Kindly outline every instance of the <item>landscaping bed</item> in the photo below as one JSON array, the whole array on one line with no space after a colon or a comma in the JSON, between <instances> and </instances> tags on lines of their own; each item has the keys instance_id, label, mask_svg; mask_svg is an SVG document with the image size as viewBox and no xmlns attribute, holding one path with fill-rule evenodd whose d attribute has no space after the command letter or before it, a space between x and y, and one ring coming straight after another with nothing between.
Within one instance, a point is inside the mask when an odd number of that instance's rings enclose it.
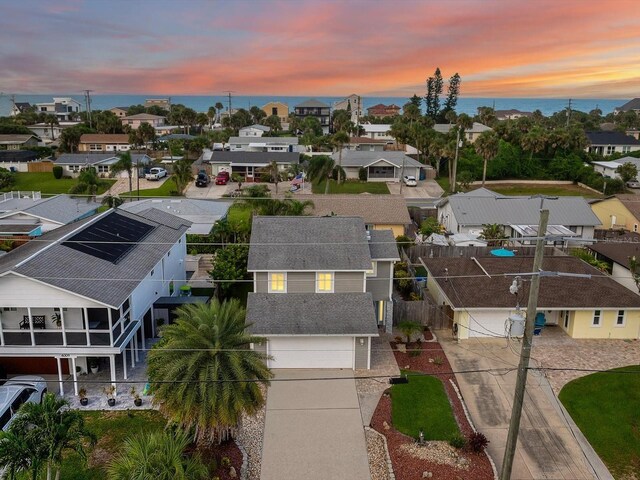
<instances>
[{"instance_id":1,"label":"landscaping bed","mask_svg":"<svg viewBox=\"0 0 640 480\"><path fill-rule=\"evenodd\" d=\"M398 480L416 480L424 478L489 480L494 478L492 466L485 452L474 453L465 449L455 449L446 441L427 441L424 446L418 445L415 438L406 435L395 429L392 420L392 402L389 389L382 397L372 418L371 426L386 437L395 475ZM466 437L472 434L473 430L467 419L462 404L449 380L455 381L454 375L446 372L451 372L451 367L439 343L428 341L406 344L407 354L397 350L399 343L391 342L396 360L401 369L409 370L409 385L421 373L432 375L441 381L453 415L461 434ZM446 428L439 433L440 437L451 429ZM431 335L427 332L424 339L431 340ZM425 431L425 440L430 437L429 432ZM425 398L421 401L430 402L430 398Z\"/></svg>"}]
</instances>

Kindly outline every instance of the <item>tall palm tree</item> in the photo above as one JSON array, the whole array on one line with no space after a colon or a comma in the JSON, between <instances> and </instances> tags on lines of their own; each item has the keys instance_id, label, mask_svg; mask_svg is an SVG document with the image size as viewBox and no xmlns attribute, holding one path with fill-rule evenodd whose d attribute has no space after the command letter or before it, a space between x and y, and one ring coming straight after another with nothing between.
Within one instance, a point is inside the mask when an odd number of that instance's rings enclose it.
<instances>
[{"instance_id":1,"label":"tall palm tree","mask_svg":"<svg viewBox=\"0 0 640 480\"><path fill-rule=\"evenodd\" d=\"M209 127L211 128L212 125L214 120L216 117L217 111L216 113L216 109L214 106L210 106L212 107L209 107L206 115L207 115L209 122Z\"/></svg>"},{"instance_id":2,"label":"tall palm tree","mask_svg":"<svg viewBox=\"0 0 640 480\"><path fill-rule=\"evenodd\" d=\"M41 403L25 403L20 409L17 416L10 426L10 431L18 436L25 438L33 437L38 439L41 457L39 460L46 464L46 480L51 480L55 469L55 480L60 479L60 469L66 451L72 451L78 454L82 459L86 461L85 445L95 443L95 435L86 429L83 417L80 412L69 408L69 402L51 393L46 393L43 398Z\"/></svg>"},{"instance_id":3,"label":"tall palm tree","mask_svg":"<svg viewBox=\"0 0 640 480\"><path fill-rule=\"evenodd\" d=\"M276 161L272 160L266 168L267 172L275 186L275 190L276 196L278 193L278 184L280 180L281 174L280 169Z\"/></svg>"},{"instance_id":4,"label":"tall palm tree","mask_svg":"<svg viewBox=\"0 0 640 480\"><path fill-rule=\"evenodd\" d=\"M118 161L111 166L111 171L116 174L117 174L123 171L127 172L129 183L129 192L131 195L132 189L133 163L130 151L118 153Z\"/></svg>"},{"instance_id":5,"label":"tall palm tree","mask_svg":"<svg viewBox=\"0 0 640 480\"><path fill-rule=\"evenodd\" d=\"M481 234L480 233L479 238L487 240L487 246L501 246L508 237L505 234L503 226L498 224L484 224Z\"/></svg>"},{"instance_id":6,"label":"tall palm tree","mask_svg":"<svg viewBox=\"0 0 640 480\"><path fill-rule=\"evenodd\" d=\"M172 178L176 185L177 190L179 195L182 195L186 187L193 178L193 174L191 164L189 161L181 160L174 163L173 167L173 171Z\"/></svg>"},{"instance_id":7,"label":"tall palm tree","mask_svg":"<svg viewBox=\"0 0 640 480\"><path fill-rule=\"evenodd\" d=\"M9 480L16 480L18 474L29 471L33 465L31 460L35 457L39 456L36 452L38 448L37 441L33 436L27 437L14 433L11 431L0 431L0 467L5 469L6 478Z\"/></svg>"},{"instance_id":8,"label":"tall palm tree","mask_svg":"<svg viewBox=\"0 0 640 480\"><path fill-rule=\"evenodd\" d=\"M59 125L59 122L57 116L53 114L46 114L44 118L44 123L50 126L51 134L51 139L55 141L54 131L53 127L55 126L53 125Z\"/></svg>"},{"instance_id":9,"label":"tall palm tree","mask_svg":"<svg viewBox=\"0 0 640 480\"><path fill-rule=\"evenodd\" d=\"M477 139L474 144L475 151L483 158L483 166L482 187L486 186L485 185L487 168L487 164L489 160L494 158L497 155L499 147L499 140L497 134L493 131L484 131Z\"/></svg>"},{"instance_id":10,"label":"tall palm tree","mask_svg":"<svg viewBox=\"0 0 640 480\"><path fill-rule=\"evenodd\" d=\"M233 435L243 414L255 414L265 402L260 385L268 385L272 375L266 364L267 355L249 348L250 344L265 342L264 338L246 334L245 311L238 300L234 299L221 303L215 298L208 304L191 304L178 308L176 322L163 328L161 341L148 353L148 375L154 395L154 401L170 420L188 431L193 430L197 440L213 440L222 441Z\"/></svg>"},{"instance_id":11,"label":"tall palm tree","mask_svg":"<svg viewBox=\"0 0 640 480\"><path fill-rule=\"evenodd\" d=\"M350 139L349 135L344 131L338 131L333 135L332 142L338 151L338 166L339 166L337 179L338 183L342 183L341 172L342 174L342 152L344 145L349 143Z\"/></svg>"},{"instance_id":12,"label":"tall palm tree","mask_svg":"<svg viewBox=\"0 0 640 480\"><path fill-rule=\"evenodd\" d=\"M334 161L330 156L321 155L321 156L313 156L309 162L309 166L307 170L307 174L313 182L319 183L324 180L326 182L324 194L328 194L330 181L335 165Z\"/></svg>"},{"instance_id":13,"label":"tall palm tree","mask_svg":"<svg viewBox=\"0 0 640 480\"><path fill-rule=\"evenodd\" d=\"M224 106L221 102L217 102L215 105L215 107L217 111L217 120L219 120L215 123L220 123L221 112L224 107ZM229 113L230 115L230 112Z\"/></svg>"},{"instance_id":14,"label":"tall palm tree","mask_svg":"<svg viewBox=\"0 0 640 480\"><path fill-rule=\"evenodd\" d=\"M206 467L198 456L186 456L185 451L190 444L188 436L183 433L173 433L169 431L156 432L140 434L126 439L122 447L120 454L109 463L107 478L111 480L198 480L207 478L208 472Z\"/></svg>"}]
</instances>

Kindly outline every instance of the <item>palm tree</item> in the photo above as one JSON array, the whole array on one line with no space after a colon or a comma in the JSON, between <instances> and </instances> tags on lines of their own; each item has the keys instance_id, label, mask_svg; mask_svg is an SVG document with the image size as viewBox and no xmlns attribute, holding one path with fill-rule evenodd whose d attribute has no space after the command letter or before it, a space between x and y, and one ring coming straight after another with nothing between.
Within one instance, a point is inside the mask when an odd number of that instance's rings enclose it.
<instances>
[{"instance_id":1,"label":"palm tree","mask_svg":"<svg viewBox=\"0 0 640 480\"><path fill-rule=\"evenodd\" d=\"M487 246L497 246L501 245L508 237L505 235L503 226L498 224L485 224L479 237L479 238L487 240Z\"/></svg>"},{"instance_id":2,"label":"palm tree","mask_svg":"<svg viewBox=\"0 0 640 480\"><path fill-rule=\"evenodd\" d=\"M55 126L53 125L59 125L59 122L57 116L52 114L46 114L44 117L44 123L50 126L51 132L51 139L55 141L54 131L53 127Z\"/></svg>"},{"instance_id":3,"label":"palm tree","mask_svg":"<svg viewBox=\"0 0 640 480\"><path fill-rule=\"evenodd\" d=\"M30 471L32 465L32 459L38 456L35 451L38 447L36 438L16 434L11 431L0 431L0 466L5 470L8 480L16 480L18 473Z\"/></svg>"},{"instance_id":4,"label":"palm tree","mask_svg":"<svg viewBox=\"0 0 640 480\"><path fill-rule=\"evenodd\" d=\"M148 354L148 374L155 402L171 421L188 431L193 430L196 440L225 440L234 433L243 414L254 415L265 402L261 387L269 384L272 374L266 364L267 355L249 348L251 343L262 343L266 339L246 334L245 310L237 299L220 302L215 298L208 304L191 304L178 308L176 322L163 327L161 340Z\"/></svg>"},{"instance_id":5,"label":"palm tree","mask_svg":"<svg viewBox=\"0 0 640 480\"><path fill-rule=\"evenodd\" d=\"M323 155L319 156L314 156L309 162L309 166L307 170L307 174L313 182L319 183L324 180L326 182L324 194L328 194L330 181L335 165L334 160L328 156Z\"/></svg>"},{"instance_id":6,"label":"palm tree","mask_svg":"<svg viewBox=\"0 0 640 480\"><path fill-rule=\"evenodd\" d=\"M42 456L39 460L46 464L46 480L50 480L55 469L55 479L59 480L61 464L66 451L72 451L78 454L82 459L86 461L85 444L94 444L96 439L94 435L85 428L84 418L80 412L69 408L69 402L51 393L46 393L43 398L41 403L24 403L10 427L11 432L22 438L37 438L41 449L40 452ZM35 463L32 458L32 468Z\"/></svg>"},{"instance_id":7,"label":"palm tree","mask_svg":"<svg viewBox=\"0 0 640 480\"><path fill-rule=\"evenodd\" d=\"M342 174L342 152L345 143L348 144L350 140L349 135L343 131L339 131L334 134L332 141L333 145L337 148L338 152L338 175L337 179L338 183L342 183L341 172Z\"/></svg>"},{"instance_id":8,"label":"palm tree","mask_svg":"<svg viewBox=\"0 0 640 480\"><path fill-rule=\"evenodd\" d=\"M173 171L172 178L176 185L177 190L179 195L182 195L186 187L193 178L193 174L190 162L184 160L180 160L175 163L173 167Z\"/></svg>"},{"instance_id":9,"label":"palm tree","mask_svg":"<svg viewBox=\"0 0 640 480\"><path fill-rule=\"evenodd\" d=\"M111 170L115 175L123 171L127 172L129 183L129 193L131 194L132 190L132 186L133 164L131 154L129 151L118 153L118 161L111 166Z\"/></svg>"},{"instance_id":10,"label":"palm tree","mask_svg":"<svg viewBox=\"0 0 640 480\"><path fill-rule=\"evenodd\" d=\"M79 173L78 183L72 187L69 191L70 194L88 194L87 201L89 201L94 198L97 193L98 187L100 183L100 178L98 177L96 169L93 167L88 167Z\"/></svg>"},{"instance_id":11,"label":"palm tree","mask_svg":"<svg viewBox=\"0 0 640 480\"><path fill-rule=\"evenodd\" d=\"M209 107L209 108L206 115L207 115L209 122L210 129L217 114L216 109L216 108L212 106L213 107Z\"/></svg>"},{"instance_id":12,"label":"palm tree","mask_svg":"<svg viewBox=\"0 0 640 480\"><path fill-rule=\"evenodd\" d=\"M105 195L102 200L101 204L110 208L117 208L123 204L123 200L118 196L110 195Z\"/></svg>"},{"instance_id":13,"label":"palm tree","mask_svg":"<svg viewBox=\"0 0 640 480\"><path fill-rule=\"evenodd\" d=\"M184 452L190 444L188 436L183 433L173 433L167 431L140 434L125 440L119 455L108 464L108 480L197 480L207 478L208 472L206 467L198 456L188 457Z\"/></svg>"},{"instance_id":14,"label":"palm tree","mask_svg":"<svg viewBox=\"0 0 640 480\"><path fill-rule=\"evenodd\" d=\"M494 158L497 155L499 147L499 140L497 134L493 131L486 131L481 133L474 144L475 151L483 158L483 166L482 187L486 186L485 185L487 168L487 164L489 160Z\"/></svg>"},{"instance_id":15,"label":"palm tree","mask_svg":"<svg viewBox=\"0 0 640 480\"><path fill-rule=\"evenodd\" d=\"M314 205L313 201L309 200L302 201L293 199L286 199L283 201L287 203L287 213L284 215L297 216L301 216L308 215L307 209L313 209Z\"/></svg>"},{"instance_id":16,"label":"palm tree","mask_svg":"<svg viewBox=\"0 0 640 480\"><path fill-rule=\"evenodd\" d=\"M221 112L224 107L224 106L221 102L217 102L215 105L215 109L217 110L217 118L218 122L215 123L220 123Z\"/></svg>"},{"instance_id":17,"label":"palm tree","mask_svg":"<svg viewBox=\"0 0 640 480\"><path fill-rule=\"evenodd\" d=\"M281 173L277 162L273 159L266 168L266 170L275 186L275 190L276 196L278 193L278 184L280 180Z\"/></svg>"}]
</instances>

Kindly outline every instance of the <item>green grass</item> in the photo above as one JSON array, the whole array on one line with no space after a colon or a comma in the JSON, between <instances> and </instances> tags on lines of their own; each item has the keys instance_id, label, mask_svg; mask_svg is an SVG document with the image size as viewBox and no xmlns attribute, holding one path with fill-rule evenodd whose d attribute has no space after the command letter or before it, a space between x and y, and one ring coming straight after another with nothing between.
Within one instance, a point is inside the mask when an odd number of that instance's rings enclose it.
<instances>
[{"instance_id":1,"label":"green grass","mask_svg":"<svg viewBox=\"0 0 640 480\"><path fill-rule=\"evenodd\" d=\"M441 176L441 177L436 178L436 181L439 185L444 191L444 195L448 195L450 187L450 183L448 177Z\"/></svg>"},{"instance_id":2,"label":"green grass","mask_svg":"<svg viewBox=\"0 0 640 480\"><path fill-rule=\"evenodd\" d=\"M9 187L2 189L2 191L40 191L43 195L60 194L68 193L70 189L77 183L77 179L71 178L67 178L55 179L51 172L35 173L17 172L15 175L15 183ZM100 179L104 183L99 188L97 194L101 194L108 190L115 181L114 179Z\"/></svg>"},{"instance_id":3,"label":"green grass","mask_svg":"<svg viewBox=\"0 0 640 480\"><path fill-rule=\"evenodd\" d=\"M171 193L177 191L175 182L169 176L158 188L152 189L143 189L139 190L139 197L163 197L176 196ZM135 188L135 182L133 183L134 189L132 192L131 198L135 200L138 196L138 192ZM124 198L128 198L129 196L128 192L124 192L126 193L120 194L120 197Z\"/></svg>"},{"instance_id":4,"label":"green grass","mask_svg":"<svg viewBox=\"0 0 640 480\"><path fill-rule=\"evenodd\" d=\"M247 205L238 202L234 202L230 207L227 214L227 218L228 222L231 226L241 224L239 223L248 224L251 218L252 213L252 209Z\"/></svg>"},{"instance_id":5,"label":"green grass","mask_svg":"<svg viewBox=\"0 0 640 480\"><path fill-rule=\"evenodd\" d=\"M640 478L640 395L640 374L594 373L568 383L560 392L559 398L589 442L616 478ZM617 368L611 371L640 371L640 365Z\"/></svg>"},{"instance_id":6,"label":"green grass","mask_svg":"<svg viewBox=\"0 0 640 480\"><path fill-rule=\"evenodd\" d=\"M338 185L336 181L330 180L329 193L334 194L358 194L362 193L381 194L390 194L389 190L385 182L362 182L348 181ZM312 184L312 192L315 194L324 194L325 188L325 181Z\"/></svg>"},{"instance_id":7,"label":"green grass","mask_svg":"<svg viewBox=\"0 0 640 480\"><path fill-rule=\"evenodd\" d=\"M452 409L442 383L438 378L434 377L417 375L409 377L409 383L395 385L391 388L392 410L392 419L394 427L399 431L414 438L418 438L420 429L423 428L425 440L442 440L446 441L459 432L458 426L452 413ZM407 370L402 373L412 373Z\"/></svg>"},{"instance_id":8,"label":"green grass","mask_svg":"<svg viewBox=\"0 0 640 480\"><path fill-rule=\"evenodd\" d=\"M602 198L602 195L575 185L546 185L524 184L506 184L502 185L486 185L486 188L498 193L505 195L514 195L529 196L538 194L550 196L583 196L589 198Z\"/></svg>"}]
</instances>

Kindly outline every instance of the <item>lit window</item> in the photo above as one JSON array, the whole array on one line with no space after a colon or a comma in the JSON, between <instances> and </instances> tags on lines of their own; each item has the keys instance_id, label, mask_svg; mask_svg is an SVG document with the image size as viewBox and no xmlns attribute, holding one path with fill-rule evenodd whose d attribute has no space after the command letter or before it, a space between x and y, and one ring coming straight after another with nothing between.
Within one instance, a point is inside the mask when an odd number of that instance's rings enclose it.
<instances>
[{"instance_id":1,"label":"lit window","mask_svg":"<svg viewBox=\"0 0 640 480\"><path fill-rule=\"evenodd\" d=\"M270 273L269 286L269 293L285 292L286 277L286 273Z\"/></svg>"},{"instance_id":2,"label":"lit window","mask_svg":"<svg viewBox=\"0 0 640 480\"><path fill-rule=\"evenodd\" d=\"M625 311L623 310L619 310L617 314L616 321L616 326L624 326L625 322Z\"/></svg>"},{"instance_id":3,"label":"lit window","mask_svg":"<svg viewBox=\"0 0 640 480\"><path fill-rule=\"evenodd\" d=\"M334 288L334 274L330 272L322 272L317 274L317 292L333 292Z\"/></svg>"},{"instance_id":4,"label":"lit window","mask_svg":"<svg viewBox=\"0 0 640 480\"><path fill-rule=\"evenodd\" d=\"M601 314L601 310L595 310L594 313L593 319L592 326L600 326Z\"/></svg>"},{"instance_id":5,"label":"lit window","mask_svg":"<svg viewBox=\"0 0 640 480\"><path fill-rule=\"evenodd\" d=\"M371 269L366 271L366 273L367 277L371 277L376 276L377 267L377 263L376 262L372 262L372 264Z\"/></svg>"}]
</instances>

